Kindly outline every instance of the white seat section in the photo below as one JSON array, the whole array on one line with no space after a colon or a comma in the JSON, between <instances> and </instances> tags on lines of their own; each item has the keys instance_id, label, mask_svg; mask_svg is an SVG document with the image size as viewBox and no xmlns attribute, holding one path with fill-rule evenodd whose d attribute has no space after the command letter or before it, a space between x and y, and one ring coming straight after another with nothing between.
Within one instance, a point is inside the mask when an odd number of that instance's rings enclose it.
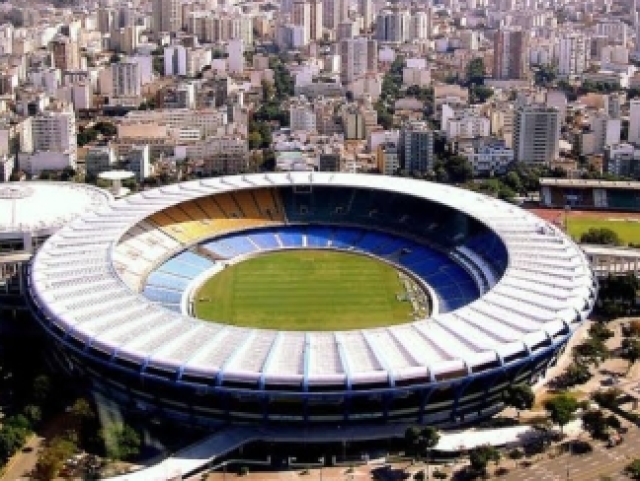
<instances>
[{"instance_id":1,"label":"white seat section","mask_svg":"<svg viewBox=\"0 0 640 481\"><path fill-rule=\"evenodd\" d=\"M340 337L344 347L350 369L350 373L354 375L358 373L366 373L383 369L371 347L367 342L362 333L357 331L340 332Z\"/></svg>"},{"instance_id":2,"label":"white seat section","mask_svg":"<svg viewBox=\"0 0 640 481\"><path fill-rule=\"evenodd\" d=\"M275 380L279 376L283 376L283 379L295 379L304 375L304 363L305 335L301 332L283 332L278 343L274 345L273 351L270 354L269 362L265 366L263 373L267 379Z\"/></svg>"},{"instance_id":3,"label":"white seat section","mask_svg":"<svg viewBox=\"0 0 640 481\"><path fill-rule=\"evenodd\" d=\"M526 292L506 285L506 284L502 284L496 288L494 292L497 294L503 295L512 299L520 301L528 302L543 309L558 311L562 309L566 304L566 300L561 300L554 297L541 295L534 292Z\"/></svg>"},{"instance_id":4,"label":"white seat section","mask_svg":"<svg viewBox=\"0 0 640 481\"><path fill-rule=\"evenodd\" d=\"M431 344L438 346L439 350L445 353L449 360L454 359L465 359L469 353L474 351L450 333L442 329L443 328L434 322L426 321L424 322L416 323L415 327L429 340Z\"/></svg>"},{"instance_id":5,"label":"white seat section","mask_svg":"<svg viewBox=\"0 0 640 481\"><path fill-rule=\"evenodd\" d=\"M310 345L306 347L310 350L310 362L308 374L312 376L321 376L339 373L345 373L341 361L337 343L333 333L317 332L310 334Z\"/></svg>"},{"instance_id":6,"label":"white seat section","mask_svg":"<svg viewBox=\"0 0 640 481\"><path fill-rule=\"evenodd\" d=\"M448 360L452 358L449 354L443 351L429 340L417 329L415 325L407 325L403 326L395 326L389 330L390 332L414 359L416 359L420 364L428 367L444 360Z\"/></svg>"},{"instance_id":7,"label":"white seat section","mask_svg":"<svg viewBox=\"0 0 640 481\"><path fill-rule=\"evenodd\" d=\"M497 340L501 343L506 343L518 340L526 330L515 329L514 326L495 318L487 316L480 311L477 310L473 311L465 311L455 312L457 316L481 330L487 335Z\"/></svg>"},{"instance_id":8,"label":"white seat section","mask_svg":"<svg viewBox=\"0 0 640 481\"><path fill-rule=\"evenodd\" d=\"M173 340L155 350L150 357L156 362L161 362L174 363L182 366L199 353L206 344L206 340L213 339L217 334L223 330L222 326L211 323L195 323L187 328Z\"/></svg>"},{"instance_id":9,"label":"white seat section","mask_svg":"<svg viewBox=\"0 0 640 481\"><path fill-rule=\"evenodd\" d=\"M450 313L449 316L453 318L453 322L449 322L446 326L459 333L475 345L485 349L493 349L498 344L506 342L510 342L518 338L518 333L512 329L501 324L494 323L490 321L486 324L477 321L466 312Z\"/></svg>"},{"instance_id":10,"label":"white seat section","mask_svg":"<svg viewBox=\"0 0 640 481\"><path fill-rule=\"evenodd\" d=\"M489 337L481 331L477 330L475 326L467 324L463 319L456 317L454 313L438 317L435 321L440 328L446 331L464 345L468 351L476 352L482 352L486 350L491 350L496 344L496 340Z\"/></svg>"},{"instance_id":11,"label":"white seat section","mask_svg":"<svg viewBox=\"0 0 640 481\"><path fill-rule=\"evenodd\" d=\"M486 316L508 325L515 329L521 330L523 334L534 332L540 330L541 326L544 322L536 319L533 319L525 315L505 309L499 305L484 298L472 304L469 314L473 316L478 312Z\"/></svg>"},{"instance_id":12,"label":"white seat section","mask_svg":"<svg viewBox=\"0 0 640 481\"><path fill-rule=\"evenodd\" d=\"M226 327L221 335L205 341L206 349L199 350L197 354L186 363L185 370L190 370L191 368L212 369L219 371L224 364L226 360L242 343L251 330L233 327Z\"/></svg>"},{"instance_id":13,"label":"white seat section","mask_svg":"<svg viewBox=\"0 0 640 481\"><path fill-rule=\"evenodd\" d=\"M152 353L165 344L181 334L184 330L189 328L179 321L171 322L172 315L167 321L162 324L150 334L145 336L140 336L127 344L122 346L122 349L126 351L133 351L144 350Z\"/></svg>"},{"instance_id":14,"label":"white seat section","mask_svg":"<svg viewBox=\"0 0 640 481\"><path fill-rule=\"evenodd\" d=\"M254 336L246 347L245 352L240 356L236 356L231 363L226 366L226 369L231 371L254 372L260 372L263 365L270 351L273 347L277 332L273 331L268 331L263 334Z\"/></svg>"}]
</instances>

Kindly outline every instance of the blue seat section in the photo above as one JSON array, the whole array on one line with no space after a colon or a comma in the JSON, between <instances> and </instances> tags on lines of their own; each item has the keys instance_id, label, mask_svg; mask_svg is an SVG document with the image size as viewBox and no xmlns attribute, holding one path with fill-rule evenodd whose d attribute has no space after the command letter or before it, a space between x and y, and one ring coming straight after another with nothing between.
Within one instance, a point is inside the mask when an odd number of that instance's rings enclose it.
<instances>
[{"instance_id":1,"label":"blue seat section","mask_svg":"<svg viewBox=\"0 0 640 481\"><path fill-rule=\"evenodd\" d=\"M276 238L273 230L267 228L267 230L251 232L249 236L254 242L257 245L262 249L276 249L281 247Z\"/></svg>"},{"instance_id":2,"label":"blue seat section","mask_svg":"<svg viewBox=\"0 0 640 481\"><path fill-rule=\"evenodd\" d=\"M244 255L257 251L256 246L252 243L243 235L238 235L236 236L228 236L214 240L203 245L204 248L211 251L221 257L228 258Z\"/></svg>"},{"instance_id":3,"label":"blue seat section","mask_svg":"<svg viewBox=\"0 0 640 481\"><path fill-rule=\"evenodd\" d=\"M338 248L352 248L356 245L358 240L363 236L366 231L356 228L341 227L339 228L334 228L333 237L332 236L331 246Z\"/></svg>"},{"instance_id":4,"label":"blue seat section","mask_svg":"<svg viewBox=\"0 0 640 481\"><path fill-rule=\"evenodd\" d=\"M147 285L142 293L147 298L152 301L164 304L170 304L179 305L182 296L182 292L174 290L170 290L148 285Z\"/></svg>"},{"instance_id":5,"label":"blue seat section","mask_svg":"<svg viewBox=\"0 0 640 481\"><path fill-rule=\"evenodd\" d=\"M142 293L146 297L150 300L161 304L170 309L180 312L180 301L185 290L189 283L198 276L213 266L214 262L193 252L188 251L184 251L164 263L149 275Z\"/></svg>"},{"instance_id":6,"label":"blue seat section","mask_svg":"<svg viewBox=\"0 0 640 481\"><path fill-rule=\"evenodd\" d=\"M278 235L284 247L302 247L305 245L303 243L304 231L302 227L294 226L279 231Z\"/></svg>"},{"instance_id":7,"label":"blue seat section","mask_svg":"<svg viewBox=\"0 0 640 481\"><path fill-rule=\"evenodd\" d=\"M174 257L178 259L183 262L206 269L211 267L215 264L210 260L189 251L185 251Z\"/></svg>"},{"instance_id":8,"label":"blue seat section","mask_svg":"<svg viewBox=\"0 0 640 481\"><path fill-rule=\"evenodd\" d=\"M492 232L485 231L476 235L470 237L465 241L464 245L483 258L498 272L503 272L506 268L508 261L508 256L506 248L504 244L498 236Z\"/></svg>"},{"instance_id":9,"label":"blue seat section","mask_svg":"<svg viewBox=\"0 0 640 481\"><path fill-rule=\"evenodd\" d=\"M333 234L333 230L329 227L311 225L306 227L307 243L307 247L328 247L328 246Z\"/></svg>"},{"instance_id":10,"label":"blue seat section","mask_svg":"<svg viewBox=\"0 0 640 481\"><path fill-rule=\"evenodd\" d=\"M172 275L158 271L153 271L149 276L147 280L147 284L152 286L161 287L178 291L182 291L186 288L189 283L191 279L189 279Z\"/></svg>"},{"instance_id":11,"label":"blue seat section","mask_svg":"<svg viewBox=\"0 0 640 481\"><path fill-rule=\"evenodd\" d=\"M175 257L167 261L158 268L159 271L179 277L183 277L189 279L193 279L208 269L212 264L206 268L204 265L198 266L192 265L183 261L177 257Z\"/></svg>"}]
</instances>

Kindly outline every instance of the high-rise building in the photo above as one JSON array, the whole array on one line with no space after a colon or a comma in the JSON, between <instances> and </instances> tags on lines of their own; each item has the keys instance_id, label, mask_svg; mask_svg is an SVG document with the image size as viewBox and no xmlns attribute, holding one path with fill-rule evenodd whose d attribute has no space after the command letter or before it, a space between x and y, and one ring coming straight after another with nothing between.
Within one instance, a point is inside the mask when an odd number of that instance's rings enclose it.
<instances>
[{"instance_id":1,"label":"high-rise building","mask_svg":"<svg viewBox=\"0 0 640 481\"><path fill-rule=\"evenodd\" d=\"M52 53L53 67L62 70L72 70L80 68L80 56L78 43L63 35L57 35L51 42L51 49Z\"/></svg>"},{"instance_id":2,"label":"high-rise building","mask_svg":"<svg viewBox=\"0 0 640 481\"><path fill-rule=\"evenodd\" d=\"M113 9L104 7L100 7L98 10L97 15L98 31L102 34L107 34L111 32L111 29L115 27L117 23L115 17L116 13Z\"/></svg>"},{"instance_id":3,"label":"high-rise building","mask_svg":"<svg viewBox=\"0 0 640 481\"><path fill-rule=\"evenodd\" d=\"M64 153L69 154L69 160L72 165L75 165L77 158L77 140L76 121L75 114L72 109L57 111L44 111L32 117L31 122L33 149L36 152L45 152Z\"/></svg>"},{"instance_id":4,"label":"high-rise building","mask_svg":"<svg viewBox=\"0 0 640 481\"><path fill-rule=\"evenodd\" d=\"M177 32L180 30L182 22L180 4L179 0L152 0L152 31L157 34L160 32Z\"/></svg>"},{"instance_id":5,"label":"high-rise building","mask_svg":"<svg viewBox=\"0 0 640 481\"><path fill-rule=\"evenodd\" d=\"M415 40L425 40L430 38L431 34L431 19L429 9L413 9L411 12L410 22L409 27L410 27L409 38Z\"/></svg>"},{"instance_id":6,"label":"high-rise building","mask_svg":"<svg viewBox=\"0 0 640 481\"><path fill-rule=\"evenodd\" d=\"M302 27L303 35L303 44L305 45L309 43L311 30L311 4L305 0L295 0L292 7L292 24L298 26Z\"/></svg>"},{"instance_id":7,"label":"high-rise building","mask_svg":"<svg viewBox=\"0 0 640 481\"><path fill-rule=\"evenodd\" d=\"M427 172L433 168L434 159L434 133L426 122L414 121L404 125L400 131L400 164L403 169L410 172Z\"/></svg>"},{"instance_id":8,"label":"high-rise building","mask_svg":"<svg viewBox=\"0 0 640 481\"><path fill-rule=\"evenodd\" d=\"M528 55L529 33L521 30L499 30L494 37L494 59L493 78L502 80L521 79L526 78L528 71Z\"/></svg>"},{"instance_id":9,"label":"high-rise building","mask_svg":"<svg viewBox=\"0 0 640 481\"><path fill-rule=\"evenodd\" d=\"M322 0L310 0L310 29L309 36L311 41L317 41L323 39L323 4Z\"/></svg>"},{"instance_id":10,"label":"high-rise building","mask_svg":"<svg viewBox=\"0 0 640 481\"><path fill-rule=\"evenodd\" d=\"M640 144L640 99L635 99L630 101L629 120L628 142L635 144Z\"/></svg>"},{"instance_id":11,"label":"high-rise building","mask_svg":"<svg viewBox=\"0 0 640 481\"><path fill-rule=\"evenodd\" d=\"M579 75L587 70L590 52L588 39L583 34L573 33L560 38L558 46L558 74L564 76Z\"/></svg>"},{"instance_id":12,"label":"high-rise building","mask_svg":"<svg viewBox=\"0 0 640 481\"><path fill-rule=\"evenodd\" d=\"M316 131L316 115L313 108L313 105L303 97L296 99L292 99L289 107L290 119L290 127L292 131L297 131L312 132Z\"/></svg>"},{"instance_id":13,"label":"high-rise building","mask_svg":"<svg viewBox=\"0 0 640 481\"><path fill-rule=\"evenodd\" d=\"M378 56L377 45L377 41L364 37L359 37L350 39L344 39L339 42L339 51L341 66L341 80L344 85L352 82L358 77L365 74L377 71L377 60Z\"/></svg>"},{"instance_id":14,"label":"high-rise building","mask_svg":"<svg viewBox=\"0 0 640 481\"><path fill-rule=\"evenodd\" d=\"M598 112L592 116L590 124L593 134L594 143L593 148L594 152L599 154L603 152L607 146L620 144L621 123L621 119L617 118L610 118L606 112Z\"/></svg>"},{"instance_id":15,"label":"high-rise building","mask_svg":"<svg viewBox=\"0 0 640 481\"><path fill-rule=\"evenodd\" d=\"M244 69L244 52L245 48L244 41L239 38L229 40L227 45L228 61L228 69L230 73L242 73Z\"/></svg>"},{"instance_id":16,"label":"high-rise building","mask_svg":"<svg viewBox=\"0 0 640 481\"><path fill-rule=\"evenodd\" d=\"M621 104L623 103L620 93L613 93L604 97L604 107L609 117L615 119L620 118L621 114Z\"/></svg>"},{"instance_id":17,"label":"high-rise building","mask_svg":"<svg viewBox=\"0 0 640 481\"><path fill-rule=\"evenodd\" d=\"M409 12L406 8L396 5L391 6L391 7L381 10L376 17L376 39L381 42L402 43L409 40L410 26L410 22L411 18Z\"/></svg>"},{"instance_id":18,"label":"high-rise building","mask_svg":"<svg viewBox=\"0 0 640 481\"><path fill-rule=\"evenodd\" d=\"M357 7L358 14L362 17L363 29L366 33L371 29L373 22L373 4L372 0L358 0Z\"/></svg>"},{"instance_id":19,"label":"high-rise building","mask_svg":"<svg viewBox=\"0 0 640 481\"><path fill-rule=\"evenodd\" d=\"M111 65L112 85L112 93L113 97L137 97L141 95L141 81L140 66L136 61L125 60Z\"/></svg>"},{"instance_id":20,"label":"high-rise building","mask_svg":"<svg viewBox=\"0 0 640 481\"><path fill-rule=\"evenodd\" d=\"M634 56L636 59L640 58L640 23L636 0L633 0L632 5L632 14L633 26L635 33L635 46L634 51L635 49Z\"/></svg>"},{"instance_id":21,"label":"high-rise building","mask_svg":"<svg viewBox=\"0 0 640 481\"><path fill-rule=\"evenodd\" d=\"M514 146L514 157L517 162L543 164L547 164L559 158L559 146L561 122L560 113L557 108L540 105L530 105L521 107L515 112L513 140Z\"/></svg>"},{"instance_id":22,"label":"high-rise building","mask_svg":"<svg viewBox=\"0 0 640 481\"><path fill-rule=\"evenodd\" d=\"M173 45L164 48L164 76L187 76L187 49L182 45Z\"/></svg>"},{"instance_id":23,"label":"high-rise building","mask_svg":"<svg viewBox=\"0 0 640 481\"><path fill-rule=\"evenodd\" d=\"M322 10L323 14L323 27L331 30L335 30L340 23L346 21L349 17L349 4L348 0L322 0L323 4Z\"/></svg>"}]
</instances>

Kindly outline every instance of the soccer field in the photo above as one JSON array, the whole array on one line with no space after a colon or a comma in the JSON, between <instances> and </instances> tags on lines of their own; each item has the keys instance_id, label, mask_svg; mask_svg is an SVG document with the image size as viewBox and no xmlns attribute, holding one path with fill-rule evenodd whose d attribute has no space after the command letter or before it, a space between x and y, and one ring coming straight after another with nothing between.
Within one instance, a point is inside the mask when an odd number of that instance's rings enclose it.
<instances>
[{"instance_id":1,"label":"soccer field","mask_svg":"<svg viewBox=\"0 0 640 481\"><path fill-rule=\"evenodd\" d=\"M612 230L617 233L623 244L636 243L640 243L640 222L637 220L626 219L624 214L617 214L613 213L610 218L579 216L581 217L569 217L567 221L569 234L576 240L579 241L582 234L586 232L591 228L607 228Z\"/></svg>"},{"instance_id":2,"label":"soccer field","mask_svg":"<svg viewBox=\"0 0 640 481\"><path fill-rule=\"evenodd\" d=\"M196 317L236 325L284 330L314 330L323 331L352 329L381 326L412 321L411 302L399 301L396 296L405 292L395 268L383 262L361 255L329 251L295 250L272 253L252 258L228 267L204 283L194 297L194 308Z\"/></svg>"}]
</instances>

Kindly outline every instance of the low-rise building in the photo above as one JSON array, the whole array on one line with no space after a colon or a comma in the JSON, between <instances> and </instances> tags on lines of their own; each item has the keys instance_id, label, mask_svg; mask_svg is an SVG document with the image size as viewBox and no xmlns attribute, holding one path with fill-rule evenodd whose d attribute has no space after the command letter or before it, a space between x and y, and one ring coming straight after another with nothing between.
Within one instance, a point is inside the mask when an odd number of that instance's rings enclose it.
<instances>
[{"instance_id":1,"label":"low-rise building","mask_svg":"<svg viewBox=\"0 0 640 481\"><path fill-rule=\"evenodd\" d=\"M476 149L470 148L460 153L467 158L472 167L474 175L501 174L505 172L507 168L514 160L514 151L506 146L504 142L498 142L480 146Z\"/></svg>"}]
</instances>

